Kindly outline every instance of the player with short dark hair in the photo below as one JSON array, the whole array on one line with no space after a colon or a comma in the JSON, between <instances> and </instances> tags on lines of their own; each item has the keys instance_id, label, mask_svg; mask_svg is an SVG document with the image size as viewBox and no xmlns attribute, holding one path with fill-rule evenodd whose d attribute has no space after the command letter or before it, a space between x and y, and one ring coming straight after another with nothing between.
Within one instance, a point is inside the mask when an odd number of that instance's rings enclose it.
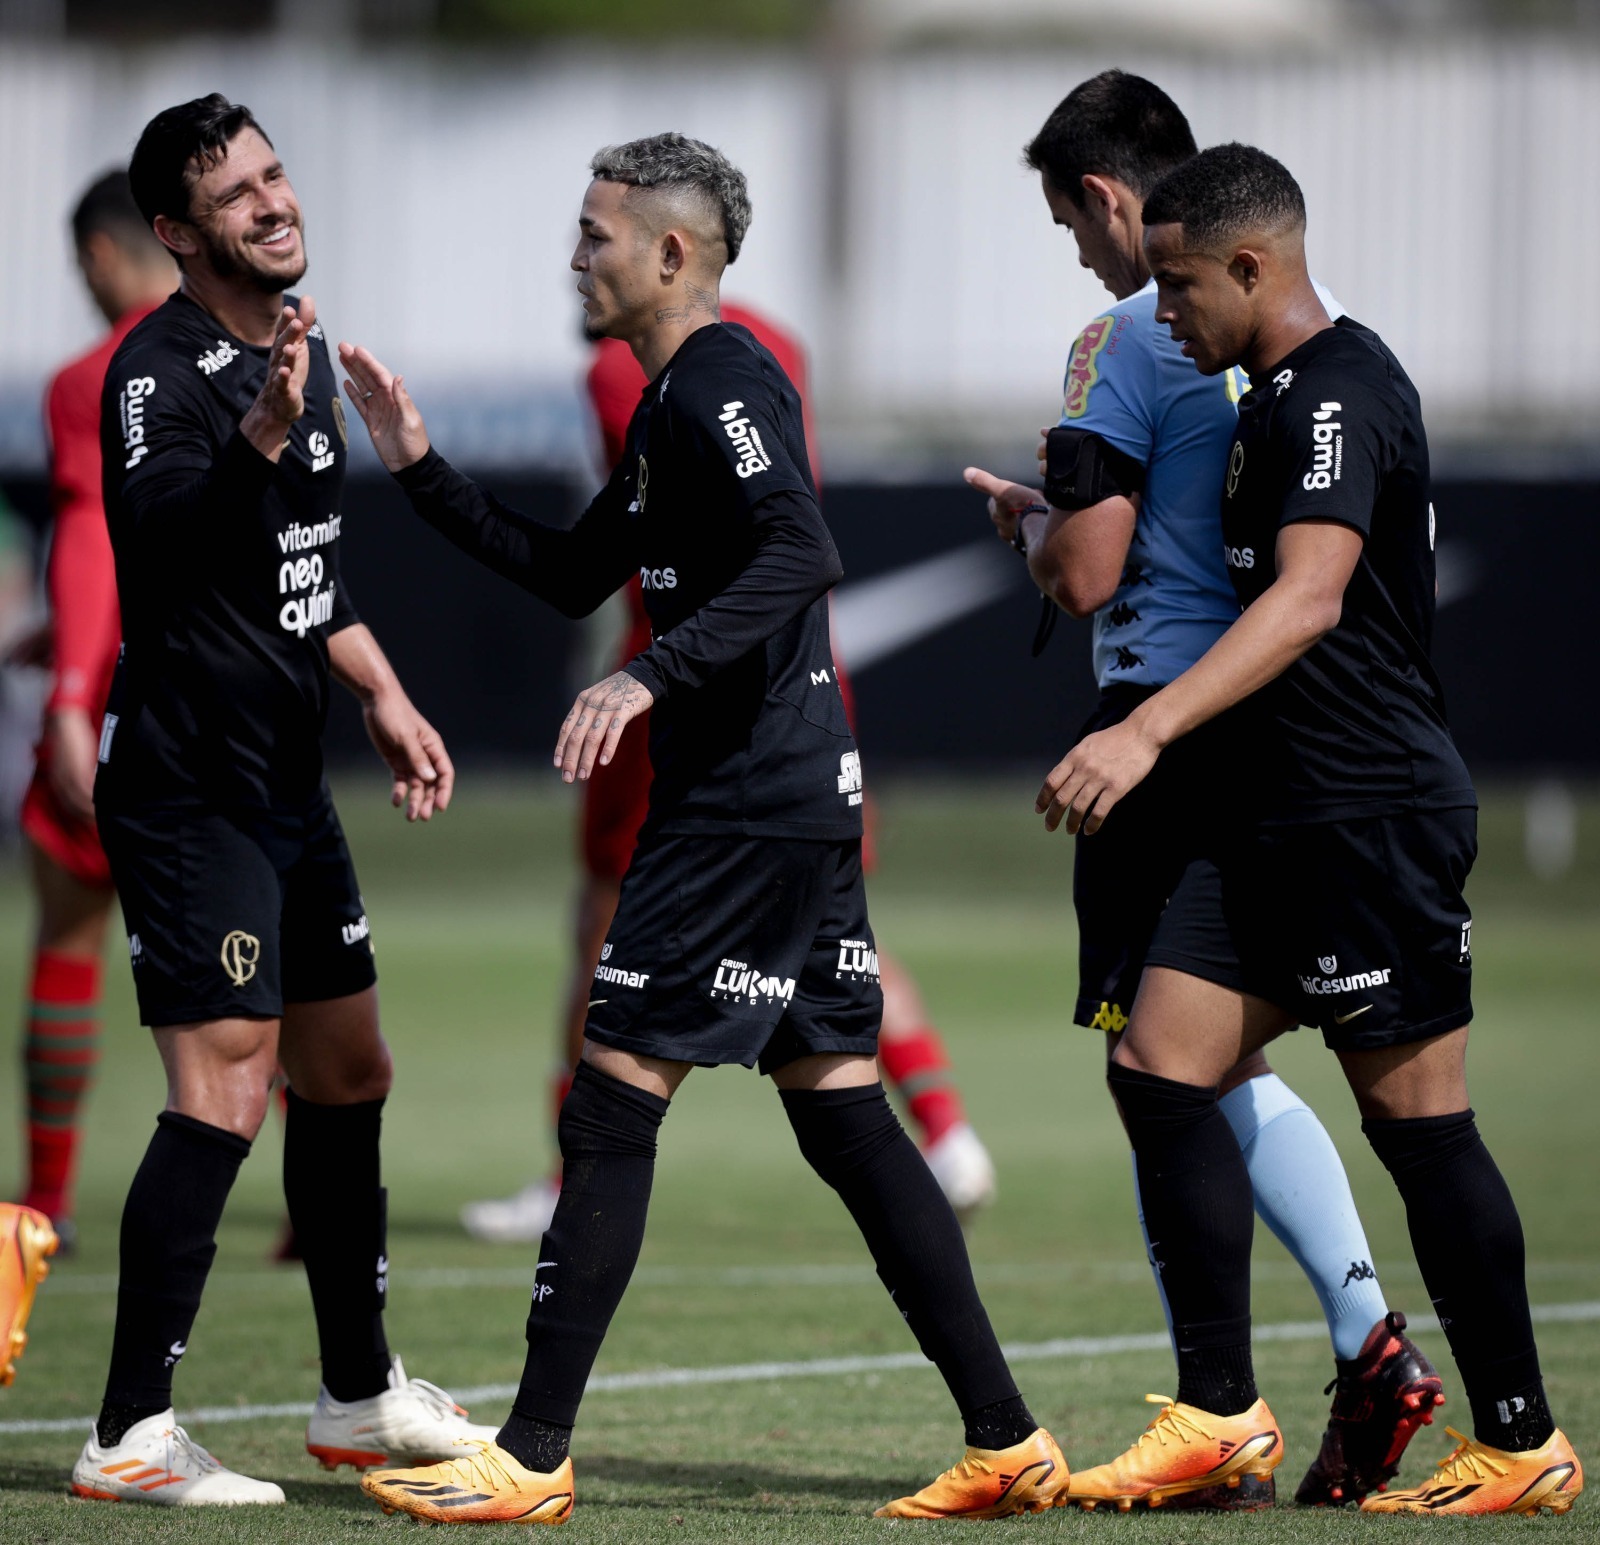
<instances>
[{"instance_id":1,"label":"player with short dark hair","mask_svg":"<svg viewBox=\"0 0 1600 1545\"><path fill-rule=\"evenodd\" d=\"M468 1460L366 1476L362 1487L384 1507L435 1521L564 1523L574 1503L570 1440L586 1381L641 1246L659 1129L675 1092L694 1065L756 1065L773 1079L803 1154L849 1208L900 1311L953 1394L966 1426L967 1457L924 1489L879 1511L893 1517L989 1517L1050 1507L1065 1487L1066 1463L1021 1398L978 1298L958 1222L879 1084L874 1054L883 1001L861 875L861 764L846 720L829 641L827 594L841 572L809 471L799 398L772 356L747 330L719 322L718 285L749 217L743 177L717 150L671 133L599 153L580 215L574 267L590 335L625 339L651 381L633 416L627 453L575 528L561 532L506 508L440 458L404 386L365 350L340 345L350 394L380 454L421 515L465 551L570 615L586 615L635 575L640 576L654 641L620 671L581 693L562 726L554 759L569 783L611 760L627 724L649 711L652 780L649 811L594 978L584 1051L559 1119L564 1185L540 1253L521 1388L496 1441Z\"/></svg>"},{"instance_id":2,"label":"player with short dark hair","mask_svg":"<svg viewBox=\"0 0 1600 1545\"><path fill-rule=\"evenodd\" d=\"M1242 614L1198 662L1116 725L1086 736L1050 774L1038 798L1048 826L1094 834L1180 739L1227 714L1228 738L1215 746L1250 815L1211 870L1187 869L1158 925L1142 987L1108 1077L1135 1148L1144 1213L1162 1265L1178 1351L1179 1389L1132 1450L1073 1478L1070 1497L1085 1504L1148 1502L1271 1467L1283 1440L1256 1386L1250 1351L1248 1175L1216 1092L1229 1069L1295 1021L1317 1026L1340 1060L1373 1147L1404 1197L1416 1261L1462 1374L1475 1428L1424 1486L1365 1498L1364 1511L1445 1514L1567 1512L1582 1486L1582 1470L1546 1401L1526 1296L1523 1235L1513 1200L1476 1127L1464 1076L1471 979L1471 917L1462 892L1476 852L1476 795L1446 725L1442 690L1430 659L1436 585L1428 448L1417 392L1381 338L1346 316L1332 322L1305 270L1303 199L1289 171L1261 150L1232 144L1207 151L1163 179L1145 203L1145 254L1159 291L1158 315L1204 376L1244 365L1250 377L1221 485L1222 537Z\"/></svg>"},{"instance_id":3,"label":"player with short dark hair","mask_svg":"<svg viewBox=\"0 0 1600 1545\"><path fill-rule=\"evenodd\" d=\"M177 275L171 259L142 218L123 169L105 172L84 191L71 215L75 254L85 285L111 330L93 349L61 368L47 388L45 406L54 523L46 572L51 674L36 765L20 814L38 911L26 1039L28 1174L22 1203L45 1214L70 1245L74 1232L72 1195L81 1111L98 1057L104 943L115 892L94 823L93 788L102 717L121 636L114 569L102 500L99 413L106 365L128 332L171 292Z\"/></svg>"},{"instance_id":4,"label":"player with short dark hair","mask_svg":"<svg viewBox=\"0 0 1600 1545\"><path fill-rule=\"evenodd\" d=\"M394 776L393 799L417 820L448 804L454 775L440 738L412 705L371 634L356 618L338 568L346 433L336 385L311 298L284 296L306 271L300 206L281 161L247 110L214 95L164 111L149 124L131 160L133 192L182 271L181 288L125 337L108 368L100 422L105 498L122 608L123 650L99 742L96 813L126 922L141 1019L153 1030L169 1094L123 1211L115 1334L103 1404L71 1478L78 1496L169 1505L282 1503L281 1488L225 1470L174 1423L173 1370L186 1351L228 1194L262 1120L279 1060L290 1079L284 1150L284 1191L303 1256L318 1328L323 1383L307 1432L307 1449L327 1467L462 1453L484 1436L436 1386L407 1378L382 1329L388 1270L378 1131L392 1071L379 1023L370 927L321 763L330 674L361 698L370 736Z\"/></svg>"},{"instance_id":5,"label":"player with short dark hair","mask_svg":"<svg viewBox=\"0 0 1600 1545\"><path fill-rule=\"evenodd\" d=\"M968 480L987 493L998 534L1022 552L1041 591L1073 615L1093 614L1093 659L1101 695L1083 733L1117 724L1201 657L1240 614L1224 561L1217 496L1246 381L1239 372L1202 377L1156 318L1156 294L1143 253L1144 195L1196 150L1178 104L1151 82L1113 69L1079 84L1057 107L1026 153L1055 222L1071 231L1081 259L1118 299L1115 307L1091 322L1072 346L1059 425L1046 433L1043 490L1028 489L970 468ZM1258 1213L1305 1271L1324 1309L1335 1359L1337 1391L1323 1445L1296 1491L1300 1502L1350 1501L1388 1478L1441 1386L1435 1371L1390 1315L1338 1151L1317 1116L1256 1052L1227 1073L1219 1100L1245 1158ZM1079 933L1078 1024L1104 1031L1109 1058L1128 1022L1158 920L1187 868L1215 863L1210 846L1231 798L1217 746L1227 727L1214 726L1179 743L1132 798L1137 807L1093 838L1074 843L1073 893ZM1272 1476L1188 1498L1187 1506L1261 1507L1276 1495ZM1194 821L1196 807L1213 812L1211 822Z\"/></svg>"}]
</instances>

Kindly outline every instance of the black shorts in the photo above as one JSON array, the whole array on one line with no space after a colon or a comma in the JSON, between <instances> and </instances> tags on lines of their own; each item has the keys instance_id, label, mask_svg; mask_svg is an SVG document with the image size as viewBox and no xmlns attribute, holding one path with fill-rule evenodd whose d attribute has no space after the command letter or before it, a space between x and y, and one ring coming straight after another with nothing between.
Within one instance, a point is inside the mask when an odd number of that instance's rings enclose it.
<instances>
[{"instance_id":1,"label":"black shorts","mask_svg":"<svg viewBox=\"0 0 1600 1545\"><path fill-rule=\"evenodd\" d=\"M1170 745L1146 780L1120 802L1099 832L1074 839L1073 895L1079 935L1079 988L1073 1017L1076 1024L1108 1032L1125 1029L1157 924L1190 865L1206 863L1232 813L1225 777L1237 754L1228 750L1229 724L1224 720L1207 725ZM1106 690L1078 738L1123 722L1157 687L1116 687Z\"/></svg>"},{"instance_id":2,"label":"black shorts","mask_svg":"<svg viewBox=\"0 0 1600 1545\"><path fill-rule=\"evenodd\" d=\"M99 828L124 913L141 1021L152 1028L232 1017L278 1018L287 1002L314 1002L357 994L376 982L372 941L352 862L333 803L325 787L309 806L295 812L231 811L188 805L99 812Z\"/></svg>"},{"instance_id":3,"label":"black shorts","mask_svg":"<svg viewBox=\"0 0 1600 1545\"><path fill-rule=\"evenodd\" d=\"M1217 863L1197 865L1187 872L1158 925L1147 959L1150 965L1167 966L1276 1003L1304 1024L1318 1027L1331 1049L1351 1052L1409 1043L1457 1028L1471 1021L1471 915L1462 892L1476 855L1476 810L1453 809L1263 829L1224 850Z\"/></svg>"},{"instance_id":4,"label":"black shorts","mask_svg":"<svg viewBox=\"0 0 1600 1545\"><path fill-rule=\"evenodd\" d=\"M585 1034L604 1045L644 1055L705 1065L739 1064L770 1073L800 1057L821 1053L875 1054L882 1013L878 960L866 908L859 839L836 843L758 838L656 835L642 838L622 883L618 907L595 973Z\"/></svg>"}]
</instances>

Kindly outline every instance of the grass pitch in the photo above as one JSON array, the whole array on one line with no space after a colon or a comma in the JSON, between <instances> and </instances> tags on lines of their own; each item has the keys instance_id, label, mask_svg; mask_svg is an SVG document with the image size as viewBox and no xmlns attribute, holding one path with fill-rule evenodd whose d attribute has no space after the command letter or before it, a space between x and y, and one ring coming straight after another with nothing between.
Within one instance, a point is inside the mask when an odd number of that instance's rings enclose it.
<instances>
[{"instance_id":1,"label":"grass pitch","mask_svg":"<svg viewBox=\"0 0 1600 1545\"><path fill-rule=\"evenodd\" d=\"M799 1160L768 1084L726 1069L692 1076L667 1120L643 1264L606 1344L574 1447L579 1504L565 1539L799 1541L882 1538L871 1507L928 1479L961 1452L960 1424L932 1367L892 1365L914 1345L877 1284L843 1208ZM1025 1393L1075 1464L1097 1463L1133 1439L1150 1413L1139 1397L1175 1382L1133 1220L1126 1145L1103 1089L1101 1037L1067 1025L1075 963L1066 838L1045 836L1030 813L1031 781L977 790L898 787L883 796L883 863L870 893L880 943L911 965L953 1053L972 1116L1000 1166L1001 1198L969 1235L980 1284L1002 1340L1034 1349L1015 1365ZM372 783L350 783L340 797L379 948L385 1021L399 1070L385 1121L391 1264L390 1338L411 1371L459 1391L515 1384L534 1251L473 1244L455 1223L463 1199L511 1191L550 1160L546 1088L571 880L571 808L564 796L468 781L453 811L427 829L404 829ZM193 1433L230 1465L284 1484L288 1509L183 1513L67 1501L62 1492L83 1432L49 1427L94 1412L110 1343L119 1206L162 1099L161 1081L118 949L108 971L106 1054L91 1110L79 1209L81 1248L43 1287L16 1386L0 1393L0 1541L39 1545L107 1540L374 1541L412 1526L377 1514L344 1472L324 1476L302 1451L303 1418L285 1414L231 1420L249 1407L309 1404L317 1387L315 1344L302 1274L264 1262L280 1218L278 1122L265 1128L230 1203L211 1286L177 1385ZM1552 885L1532 881L1520 860L1519 806L1490 801L1473 895L1479 990L1471 1074L1481 1124L1523 1208L1533 1301L1567 1317L1540 1326L1545 1368L1558 1418L1585 1458L1600 1466L1600 1186L1595 1185L1600 804L1584 805L1578 870ZM1088 1516L1066 1511L998 1524L931 1526L942 1536L998 1530L1032 1539L1264 1540L1600 1538L1600 1495L1564 1520L1412 1523L1280 1509L1253 1516ZM1259 1345L1257 1373L1288 1440L1279 1493L1290 1496L1322 1430L1329 1352L1313 1294L1271 1235L1256 1231L1256 1324L1292 1329ZM1346 1158L1389 1299L1421 1320L1427 1311L1393 1188L1369 1151L1332 1058L1307 1034L1279 1044L1273 1063L1320 1111ZM0 879L0 1005L19 1002L29 917L16 867ZM1437 1428L1415 1442L1401 1478L1419 1479L1449 1445ZM1446 1418L1467 1416L1441 1335L1420 1332L1451 1390ZM18 1108L15 1060L0 1064L0 1103ZM673 1385L650 1375L663 1369L736 1371ZM478 1420L498 1420L509 1400L492 1393L472 1401ZM851 1372L748 1367L834 1359ZM1094 1350L1096 1339L1143 1336L1132 1351Z\"/></svg>"}]
</instances>

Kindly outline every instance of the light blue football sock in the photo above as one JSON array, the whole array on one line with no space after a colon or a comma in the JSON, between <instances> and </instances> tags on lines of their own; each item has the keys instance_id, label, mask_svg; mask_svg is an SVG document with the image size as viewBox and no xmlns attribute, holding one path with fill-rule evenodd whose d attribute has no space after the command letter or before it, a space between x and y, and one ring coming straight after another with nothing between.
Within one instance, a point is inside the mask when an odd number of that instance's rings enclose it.
<instances>
[{"instance_id":1,"label":"light blue football sock","mask_svg":"<svg viewBox=\"0 0 1600 1545\"><path fill-rule=\"evenodd\" d=\"M1130 1162L1133 1174L1135 1207L1141 1235L1144 1242L1146 1257L1150 1267L1176 1360L1178 1353L1173 1331L1172 1315L1160 1269L1157 1264L1152 1250L1139 1188L1137 1154L1130 1151Z\"/></svg>"},{"instance_id":2,"label":"light blue football sock","mask_svg":"<svg viewBox=\"0 0 1600 1545\"><path fill-rule=\"evenodd\" d=\"M1219 1101L1237 1138L1251 1179L1257 1214L1301 1266L1317 1294L1326 1315L1336 1359L1354 1360L1375 1323L1383 1318L1388 1309L1370 1258L1370 1251L1339 1152L1315 1113L1274 1073L1247 1080Z\"/></svg>"}]
</instances>

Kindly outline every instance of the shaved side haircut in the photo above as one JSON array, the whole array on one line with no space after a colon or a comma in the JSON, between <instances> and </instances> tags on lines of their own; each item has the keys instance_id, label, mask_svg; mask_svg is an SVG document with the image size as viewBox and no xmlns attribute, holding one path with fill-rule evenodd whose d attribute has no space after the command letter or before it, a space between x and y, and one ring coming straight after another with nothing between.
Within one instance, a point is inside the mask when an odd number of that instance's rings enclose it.
<instances>
[{"instance_id":1,"label":"shaved side haircut","mask_svg":"<svg viewBox=\"0 0 1600 1545\"><path fill-rule=\"evenodd\" d=\"M720 150L674 131L604 148L594 156L589 169L596 180L620 183L657 199L664 210L684 218L701 236L721 244L726 254L719 268L736 261L752 216L746 177Z\"/></svg>"}]
</instances>

